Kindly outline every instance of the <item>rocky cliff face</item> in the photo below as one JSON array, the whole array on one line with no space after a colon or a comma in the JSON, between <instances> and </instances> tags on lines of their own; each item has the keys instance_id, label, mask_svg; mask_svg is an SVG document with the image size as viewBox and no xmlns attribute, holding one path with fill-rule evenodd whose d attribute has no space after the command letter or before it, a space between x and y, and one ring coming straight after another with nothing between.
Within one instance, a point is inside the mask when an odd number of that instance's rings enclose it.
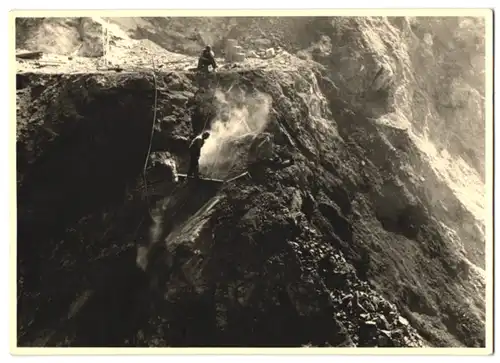
<instances>
[{"instance_id":1,"label":"rocky cliff face","mask_svg":"<svg viewBox=\"0 0 500 363\"><path fill-rule=\"evenodd\" d=\"M18 184L18 341L20 345L68 346L484 346L484 243L480 221L440 173L408 127L402 127L395 100L399 71L380 59L384 49L368 58L350 57L350 67L340 64L335 69L330 62L348 62L342 54L357 35L337 39L323 36L299 59L287 53L261 66L241 65L208 76L180 70L153 72L22 72L17 75L18 115L17 150ZM201 173L210 178L228 180L248 170L247 176L224 183L183 181L176 173L186 173L188 157L187 144L193 132L205 129L212 131L201 156ZM352 61L362 68L347 78ZM367 22L358 22L360 34L366 34Z\"/></svg>"}]
</instances>

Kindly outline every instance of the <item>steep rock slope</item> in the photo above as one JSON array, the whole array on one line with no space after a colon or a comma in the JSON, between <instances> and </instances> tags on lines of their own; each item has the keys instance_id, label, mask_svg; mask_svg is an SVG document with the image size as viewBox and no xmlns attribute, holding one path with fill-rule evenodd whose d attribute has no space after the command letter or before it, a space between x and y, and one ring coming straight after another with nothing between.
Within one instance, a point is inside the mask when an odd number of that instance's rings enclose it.
<instances>
[{"instance_id":1,"label":"steep rock slope","mask_svg":"<svg viewBox=\"0 0 500 363\"><path fill-rule=\"evenodd\" d=\"M304 49L303 61L285 53L268 62L251 61L208 77L182 71L187 65L164 63L167 70L152 77L152 72L69 74L79 67L91 72L93 63L83 58L69 68L64 64L40 73L26 72L31 63L24 62L18 75L18 286L18 339L20 345L112 345L191 346L195 345L282 346L314 345L353 346L484 346L484 244L479 217L436 167L417 134L401 123L405 112L393 112L395 95L393 72L386 76L382 47L369 58L337 53L377 45L376 39L348 44L371 33L369 29L402 27L410 23L373 25L354 18L358 36L326 37L332 21L322 18L323 27L306 25L317 31L317 43ZM184 183L175 174L187 170L187 142L193 131L212 130L201 159L203 174L225 180L248 170L250 176L226 183ZM355 62L364 68L348 80L342 78ZM152 131L152 146L144 185L143 167ZM113 50L118 56L127 40L124 35ZM165 59L186 57L163 52ZM353 27L345 26L334 32L339 35ZM338 64L333 72L331 59L345 62Z\"/></svg>"},{"instance_id":2,"label":"steep rock slope","mask_svg":"<svg viewBox=\"0 0 500 363\"><path fill-rule=\"evenodd\" d=\"M278 46L302 58L319 62L330 70L329 76L342 91L344 96L374 117L408 130L420 150L426 154L439 177L451 187L463 206L471 213L473 220L463 221L484 231L484 153L485 17L449 17L445 18L407 17L215 17L190 18L186 17L113 18L60 18L18 19L17 46L52 53L91 56L105 55L104 59L92 61L76 56L68 67L71 71L97 68L104 63L132 70L142 66L150 66L154 57L158 65L173 70L184 70L194 65L197 60L173 52L195 56L206 43L212 44L218 55L222 57L225 41L230 38L236 39L245 51ZM241 65L247 67L264 66L251 57ZM379 103L379 96L384 94L388 95L386 104Z\"/></svg>"},{"instance_id":3,"label":"steep rock slope","mask_svg":"<svg viewBox=\"0 0 500 363\"><path fill-rule=\"evenodd\" d=\"M416 149L396 130L377 125L340 98L332 82L321 75L321 69L300 69L291 72L253 71L219 73L215 79L199 79L191 73L158 74L158 122L151 150L173 160L181 171L186 169L185 137L190 136L192 124L185 104L192 98L209 119L216 138L219 134L217 102L197 104L195 93L203 82L209 94L216 84L221 94L237 87L239 95L259 91L271 98L267 123L255 131L271 133L271 159L243 159L256 136L233 133L218 141L236 156L225 169L210 147L202 159L204 173L218 172L218 177L229 177L248 167L251 177L220 186L208 184L174 184L168 163L147 188L148 199L144 202L145 188L139 177L146 154L153 114L154 84L151 75L132 74L54 75L26 74L18 92L26 123L18 132L20 297L19 322L21 344L289 345L412 345L414 327L431 345L484 345L484 308L482 279L430 211L425 192L399 167ZM147 272L135 266L139 254L145 262L139 263ZM395 148L387 135L400 143ZM397 308L408 320L398 318ZM210 93L205 99L222 98Z\"/></svg>"}]
</instances>

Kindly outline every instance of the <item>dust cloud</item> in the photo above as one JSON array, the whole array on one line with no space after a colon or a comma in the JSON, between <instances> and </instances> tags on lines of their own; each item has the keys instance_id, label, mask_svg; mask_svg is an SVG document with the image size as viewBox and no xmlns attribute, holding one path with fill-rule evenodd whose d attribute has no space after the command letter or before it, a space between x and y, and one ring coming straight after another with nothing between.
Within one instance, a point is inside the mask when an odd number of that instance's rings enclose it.
<instances>
[{"instance_id":1,"label":"dust cloud","mask_svg":"<svg viewBox=\"0 0 500 363\"><path fill-rule=\"evenodd\" d=\"M215 94L215 103L217 107L217 115L210 128L210 136L206 141L200 156L200 172L208 176L223 178L238 169L239 164L245 156L246 148L257 134L263 131L269 120L268 116L271 109L272 99L269 95L259 92L248 94L239 89L227 93L217 90Z\"/></svg>"}]
</instances>

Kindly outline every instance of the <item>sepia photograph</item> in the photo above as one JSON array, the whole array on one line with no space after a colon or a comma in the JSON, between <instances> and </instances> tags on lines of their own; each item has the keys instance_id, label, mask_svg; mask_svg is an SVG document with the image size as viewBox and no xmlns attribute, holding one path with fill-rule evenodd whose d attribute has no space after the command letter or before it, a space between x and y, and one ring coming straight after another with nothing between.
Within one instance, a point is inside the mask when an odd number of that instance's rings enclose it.
<instances>
[{"instance_id":1,"label":"sepia photograph","mask_svg":"<svg viewBox=\"0 0 500 363\"><path fill-rule=\"evenodd\" d=\"M82 11L66 17L53 12L11 13L15 36L15 145L16 181L15 298L15 343L18 348L389 348L493 348L488 320L492 318L492 236L492 153L489 149L493 119L488 108L492 102L492 11L471 9L455 16L442 12L388 14L332 15L302 15L301 11L270 14L233 11L227 16L198 11L196 16L121 16L119 11ZM148 14L168 15L168 10Z\"/></svg>"}]
</instances>

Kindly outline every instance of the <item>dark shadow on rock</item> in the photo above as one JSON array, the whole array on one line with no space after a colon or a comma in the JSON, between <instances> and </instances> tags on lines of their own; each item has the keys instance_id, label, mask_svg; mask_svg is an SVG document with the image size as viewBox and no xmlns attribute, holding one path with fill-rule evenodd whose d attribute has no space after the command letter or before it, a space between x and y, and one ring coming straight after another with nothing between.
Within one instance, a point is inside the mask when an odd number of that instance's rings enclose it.
<instances>
[{"instance_id":1,"label":"dark shadow on rock","mask_svg":"<svg viewBox=\"0 0 500 363\"><path fill-rule=\"evenodd\" d=\"M29 170L18 193L19 210L18 215L18 258L26 261L27 268L36 270L36 266L43 262L37 261L38 249L51 248L46 245L47 239L59 239L65 227L87 214L95 211L107 205L123 201L126 186L140 172L147 148L149 126L143 122L142 108L135 105L128 107L120 106L121 96L117 91L104 92L87 110L81 121L59 136Z\"/></svg>"},{"instance_id":2,"label":"dark shadow on rock","mask_svg":"<svg viewBox=\"0 0 500 363\"><path fill-rule=\"evenodd\" d=\"M381 223L384 229L391 232L400 234L409 239L416 239L419 231L421 227L429 223L428 218L425 213L423 207L421 206L404 201L404 195L398 195L399 202L395 202L393 194L392 195L381 196L377 199L375 207L375 213L377 218Z\"/></svg>"},{"instance_id":3,"label":"dark shadow on rock","mask_svg":"<svg viewBox=\"0 0 500 363\"><path fill-rule=\"evenodd\" d=\"M147 301L149 285L146 274L135 265L135 249L132 248L116 256L104 259L92 265L92 270L87 278L89 285L87 290L90 296L69 320L63 321L58 328L55 336L44 346L54 346L64 344L65 338L69 337L73 347L114 347L135 346L135 336L139 329L145 325L149 316Z\"/></svg>"}]
</instances>

